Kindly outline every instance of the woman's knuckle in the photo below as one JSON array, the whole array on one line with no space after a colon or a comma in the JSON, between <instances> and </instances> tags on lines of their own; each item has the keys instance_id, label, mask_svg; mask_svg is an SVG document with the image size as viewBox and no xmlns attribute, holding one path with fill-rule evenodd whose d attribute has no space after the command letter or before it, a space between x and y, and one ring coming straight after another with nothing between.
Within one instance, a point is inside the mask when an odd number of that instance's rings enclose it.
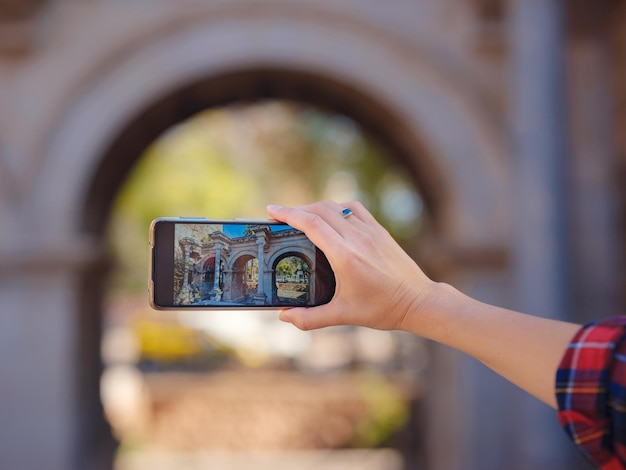
<instances>
[{"instance_id":1,"label":"woman's knuckle","mask_svg":"<svg viewBox=\"0 0 626 470\"><path fill-rule=\"evenodd\" d=\"M354 200L350 202L350 205L356 209L360 210L365 208L364 207L363 205L360 201L356 200Z\"/></svg>"},{"instance_id":2,"label":"woman's knuckle","mask_svg":"<svg viewBox=\"0 0 626 470\"><path fill-rule=\"evenodd\" d=\"M323 224L323 220L319 215L314 213L310 213L307 217L305 221L305 228L308 230L315 230L319 229L322 225Z\"/></svg>"}]
</instances>

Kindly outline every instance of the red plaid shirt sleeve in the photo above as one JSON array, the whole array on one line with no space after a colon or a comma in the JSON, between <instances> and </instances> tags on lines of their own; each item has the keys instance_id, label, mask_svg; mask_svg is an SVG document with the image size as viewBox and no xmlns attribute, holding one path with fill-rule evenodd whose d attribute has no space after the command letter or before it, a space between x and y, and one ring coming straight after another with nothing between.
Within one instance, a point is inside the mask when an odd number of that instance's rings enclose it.
<instances>
[{"instance_id":1,"label":"red plaid shirt sleeve","mask_svg":"<svg viewBox=\"0 0 626 470\"><path fill-rule=\"evenodd\" d=\"M568 434L589 460L603 470L613 470L626 469L626 317L619 317L589 324L580 329L569 345L559 366L556 379L556 390L559 420Z\"/></svg>"}]
</instances>

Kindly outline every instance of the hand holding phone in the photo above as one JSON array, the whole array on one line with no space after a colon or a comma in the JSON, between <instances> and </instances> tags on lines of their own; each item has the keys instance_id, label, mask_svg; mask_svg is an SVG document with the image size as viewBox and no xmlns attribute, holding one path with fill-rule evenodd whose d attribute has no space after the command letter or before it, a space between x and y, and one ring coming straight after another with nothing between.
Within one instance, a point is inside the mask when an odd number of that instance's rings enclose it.
<instances>
[{"instance_id":1,"label":"hand holding phone","mask_svg":"<svg viewBox=\"0 0 626 470\"><path fill-rule=\"evenodd\" d=\"M159 218L152 222L150 230L151 263L150 302L154 309L182 309L186 308L205 309L255 309L321 305L331 300L335 290L335 278L326 257L302 232L288 225L276 221L248 219L222 220L179 218Z\"/></svg>"}]
</instances>

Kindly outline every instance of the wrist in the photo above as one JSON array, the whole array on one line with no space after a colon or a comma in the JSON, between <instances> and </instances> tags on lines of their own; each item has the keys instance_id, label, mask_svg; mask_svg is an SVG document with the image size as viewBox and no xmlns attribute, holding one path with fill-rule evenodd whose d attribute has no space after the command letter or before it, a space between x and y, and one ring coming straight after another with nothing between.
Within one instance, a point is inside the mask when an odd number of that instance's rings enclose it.
<instances>
[{"instance_id":1,"label":"wrist","mask_svg":"<svg viewBox=\"0 0 626 470\"><path fill-rule=\"evenodd\" d=\"M416 293L412 302L404 317L399 329L425 338L440 341L441 336L449 327L451 316L455 310L454 303L458 301L458 297L461 293L450 285L446 283L430 281L430 283L422 288Z\"/></svg>"}]
</instances>

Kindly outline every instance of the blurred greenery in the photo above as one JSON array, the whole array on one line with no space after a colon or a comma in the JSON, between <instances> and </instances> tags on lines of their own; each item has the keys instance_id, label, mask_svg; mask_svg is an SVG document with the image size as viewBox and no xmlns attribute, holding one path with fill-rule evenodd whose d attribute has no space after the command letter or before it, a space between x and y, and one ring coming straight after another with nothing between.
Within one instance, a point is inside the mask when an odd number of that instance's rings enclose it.
<instances>
[{"instance_id":1,"label":"blurred greenery","mask_svg":"<svg viewBox=\"0 0 626 470\"><path fill-rule=\"evenodd\" d=\"M115 201L109 226L108 240L116 261L112 281L113 290L145 291L148 260L147 235L151 220L160 216L199 216L212 218L267 217L265 210L266 204L300 205L318 200L333 199L339 202L358 198L400 242L414 238L420 230L422 211L421 200L410 179L377 142L349 118L292 102L268 101L207 110L168 130L147 149L129 176Z\"/></svg>"},{"instance_id":2,"label":"blurred greenery","mask_svg":"<svg viewBox=\"0 0 626 470\"><path fill-rule=\"evenodd\" d=\"M353 446L358 447L377 447L388 443L389 439L393 437L396 432L404 426L408 419L410 411L407 400L398 387L393 385L382 375L373 371L362 371L357 377L357 386L366 406L367 412L364 419L358 425L353 440Z\"/></svg>"}]
</instances>

